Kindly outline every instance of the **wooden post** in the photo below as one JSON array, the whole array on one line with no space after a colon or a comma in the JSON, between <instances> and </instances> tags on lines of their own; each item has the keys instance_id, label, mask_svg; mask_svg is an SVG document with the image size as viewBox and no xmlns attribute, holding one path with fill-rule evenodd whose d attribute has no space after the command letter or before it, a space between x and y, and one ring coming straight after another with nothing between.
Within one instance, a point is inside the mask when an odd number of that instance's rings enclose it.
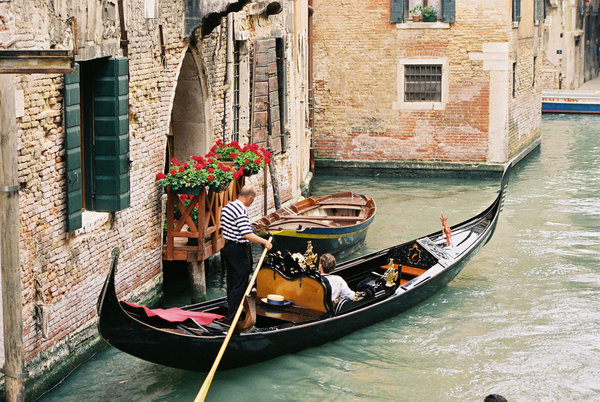
<instances>
[{"instance_id":1,"label":"wooden post","mask_svg":"<svg viewBox=\"0 0 600 402\"><path fill-rule=\"evenodd\" d=\"M17 156L18 152L15 107L14 103L15 95L14 75L0 74L0 250L4 339L5 359L4 373L6 380L6 396L8 401L24 401L24 364L22 310L22 288L20 274L19 241L19 217Z\"/></svg>"},{"instance_id":2,"label":"wooden post","mask_svg":"<svg viewBox=\"0 0 600 402\"><path fill-rule=\"evenodd\" d=\"M196 252L199 254L193 253L196 258L191 258L188 262L188 272L190 283L191 303L193 304L204 300L206 296L205 262L204 264L205 257L204 253L205 247L206 219L206 208L207 194L204 188L202 189L198 201L199 216L198 219L197 228L199 233L198 242L199 251Z\"/></svg>"}]
</instances>

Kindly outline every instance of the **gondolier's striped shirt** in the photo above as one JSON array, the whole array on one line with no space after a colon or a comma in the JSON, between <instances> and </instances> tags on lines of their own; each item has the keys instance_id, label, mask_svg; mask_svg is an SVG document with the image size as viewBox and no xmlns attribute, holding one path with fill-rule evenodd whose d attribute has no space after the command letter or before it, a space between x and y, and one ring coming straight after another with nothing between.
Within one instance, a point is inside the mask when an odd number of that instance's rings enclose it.
<instances>
[{"instance_id":1,"label":"gondolier's striped shirt","mask_svg":"<svg viewBox=\"0 0 600 402\"><path fill-rule=\"evenodd\" d=\"M227 240L242 243L246 243L249 241L242 236L252 233L246 208L240 200L236 200L229 203L221 210L221 225L223 232L223 237Z\"/></svg>"}]
</instances>

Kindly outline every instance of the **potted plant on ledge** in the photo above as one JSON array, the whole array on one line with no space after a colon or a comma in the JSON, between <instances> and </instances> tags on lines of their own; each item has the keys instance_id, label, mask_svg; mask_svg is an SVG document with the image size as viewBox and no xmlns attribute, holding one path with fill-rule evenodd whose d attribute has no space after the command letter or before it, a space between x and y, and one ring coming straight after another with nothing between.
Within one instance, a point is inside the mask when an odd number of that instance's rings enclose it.
<instances>
[{"instance_id":1,"label":"potted plant on ledge","mask_svg":"<svg viewBox=\"0 0 600 402\"><path fill-rule=\"evenodd\" d=\"M423 8L422 5L418 4L411 9L409 11L411 17L413 22L417 22L421 20L422 12Z\"/></svg>"},{"instance_id":2,"label":"potted plant on ledge","mask_svg":"<svg viewBox=\"0 0 600 402\"><path fill-rule=\"evenodd\" d=\"M437 19L437 10L432 6L421 7L421 12L422 18L424 22L435 22Z\"/></svg>"}]
</instances>

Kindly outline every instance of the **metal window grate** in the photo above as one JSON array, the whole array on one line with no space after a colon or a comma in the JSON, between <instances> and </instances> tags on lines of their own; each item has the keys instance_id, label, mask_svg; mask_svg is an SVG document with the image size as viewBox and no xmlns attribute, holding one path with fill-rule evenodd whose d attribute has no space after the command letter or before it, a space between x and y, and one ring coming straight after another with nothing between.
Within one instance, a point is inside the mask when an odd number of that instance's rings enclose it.
<instances>
[{"instance_id":1,"label":"metal window grate","mask_svg":"<svg viewBox=\"0 0 600 402\"><path fill-rule=\"evenodd\" d=\"M404 96L405 102L409 102L432 101L441 102L442 76L442 65L405 65L405 81Z\"/></svg>"},{"instance_id":2,"label":"metal window grate","mask_svg":"<svg viewBox=\"0 0 600 402\"><path fill-rule=\"evenodd\" d=\"M233 80L234 84L233 93L233 103L232 107L233 111L233 122L232 141L239 141L240 121L240 45L241 47L240 41L236 41L234 48Z\"/></svg>"}]
</instances>

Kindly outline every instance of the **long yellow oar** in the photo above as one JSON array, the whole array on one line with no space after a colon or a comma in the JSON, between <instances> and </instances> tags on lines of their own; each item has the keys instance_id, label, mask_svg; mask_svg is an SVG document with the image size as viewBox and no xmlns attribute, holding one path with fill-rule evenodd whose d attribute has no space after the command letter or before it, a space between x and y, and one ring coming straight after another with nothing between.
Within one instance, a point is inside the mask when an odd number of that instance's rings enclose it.
<instances>
[{"instance_id":1,"label":"long yellow oar","mask_svg":"<svg viewBox=\"0 0 600 402\"><path fill-rule=\"evenodd\" d=\"M246 290L241 302L233 319L229 330L213 364L213 365L195 399L194 402L204 401L213 378L222 357L235 328L243 309L243 304L244 300L249 294L252 289L254 282L268 250L265 246L259 261ZM272 237L269 237L268 241L271 243Z\"/></svg>"}]
</instances>

